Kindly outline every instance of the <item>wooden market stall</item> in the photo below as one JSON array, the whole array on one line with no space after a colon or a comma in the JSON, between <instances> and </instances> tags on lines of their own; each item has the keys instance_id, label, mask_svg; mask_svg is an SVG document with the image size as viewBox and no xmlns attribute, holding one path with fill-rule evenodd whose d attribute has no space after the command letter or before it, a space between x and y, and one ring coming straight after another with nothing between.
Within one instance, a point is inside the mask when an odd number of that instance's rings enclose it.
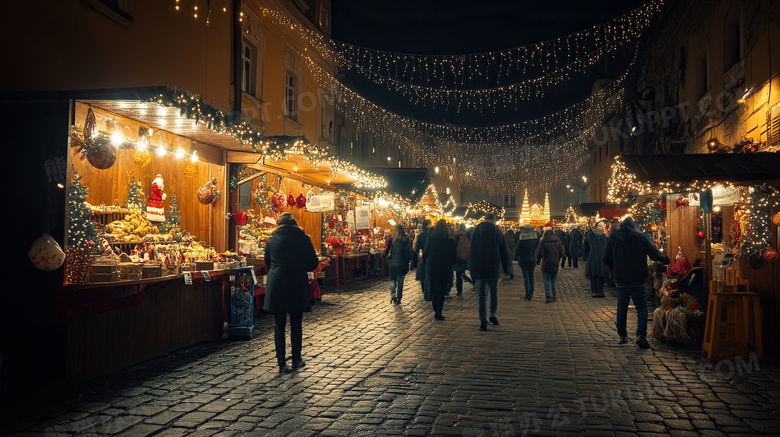
<instances>
[{"instance_id":1,"label":"wooden market stall","mask_svg":"<svg viewBox=\"0 0 780 437\"><path fill-rule=\"evenodd\" d=\"M778 319L780 312L780 267L776 257L778 247L778 208L780 180L780 153L716 153L716 154L623 156L626 167L636 175L637 180L651 184L664 195L666 251L673 260L679 251L694 265L698 259L704 279L708 314L704 346L705 352L713 358L719 355L718 343L730 343L730 347L720 348L723 355L745 355L749 347L760 356L762 350L772 354L780 339ZM720 261L729 253L735 254L728 278L723 277L727 268ZM727 338L721 331L727 324L733 332L741 333L738 338ZM728 292L738 293L739 305L732 308L729 300ZM740 303L749 295L756 295L755 306ZM709 204L702 209L701 201ZM735 323L746 325L735 328Z\"/></svg>"}]
</instances>

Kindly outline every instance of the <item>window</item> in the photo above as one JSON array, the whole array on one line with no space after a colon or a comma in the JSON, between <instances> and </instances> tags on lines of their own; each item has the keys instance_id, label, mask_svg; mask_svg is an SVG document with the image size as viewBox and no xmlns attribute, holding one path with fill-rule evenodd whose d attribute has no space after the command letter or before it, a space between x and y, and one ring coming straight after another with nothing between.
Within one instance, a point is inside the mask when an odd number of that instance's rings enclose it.
<instances>
[{"instance_id":1,"label":"window","mask_svg":"<svg viewBox=\"0 0 780 437\"><path fill-rule=\"evenodd\" d=\"M516 195L511 194L507 194L505 195L504 196L504 207L515 207L516 205Z\"/></svg>"},{"instance_id":2,"label":"window","mask_svg":"<svg viewBox=\"0 0 780 437\"><path fill-rule=\"evenodd\" d=\"M767 146L772 147L780 147L780 104L775 104L770 110L768 114L768 129Z\"/></svg>"},{"instance_id":3,"label":"window","mask_svg":"<svg viewBox=\"0 0 780 437\"><path fill-rule=\"evenodd\" d=\"M297 121L297 78L291 71L287 71L285 83L285 90L284 111L286 116L295 121Z\"/></svg>"},{"instance_id":4,"label":"window","mask_svg":"<svg viewBox=\"0 0 780 437\"><path fill-rule=\"evenodd\" d=\"M741 36L740 13L738 8L734 8L729 14L726 20L724 28L724 42L723 46L724 50L724 71L728 71L733 66L739 62L742 57L741 48Z\"/></svg>"},{"instance_id":5,"label":"window","mask_svg":"<svg viewBox=\"0 0 780 437\"><path fill-rule=\"evenodd\" d=\"M241 66L242 70L242 82L241 87L243 92L256 97L257 71L257 48L251 43L244 39L242 43L242 62Z\"/></svg>"}]
</instances>

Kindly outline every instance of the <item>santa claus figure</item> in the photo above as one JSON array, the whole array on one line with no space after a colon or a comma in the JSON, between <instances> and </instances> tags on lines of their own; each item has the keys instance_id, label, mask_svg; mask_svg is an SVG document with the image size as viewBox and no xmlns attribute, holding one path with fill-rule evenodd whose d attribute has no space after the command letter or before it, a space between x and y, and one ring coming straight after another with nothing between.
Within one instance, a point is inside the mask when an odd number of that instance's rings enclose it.
<instances>
[{"instance_id":1,"label":"santa claus figure","mask_svg":"<svg viewBox=\"0 0 780 437\"><path fill-rule=\"evenodd\" d=\"M147 204L147 210L146 217L151 222L164 222L165 220L163 201L167 196L164 192L164 183L160 174L157 174L155 178L152 182L152 192L149 200Z\"/></svg>"}]
</instances>

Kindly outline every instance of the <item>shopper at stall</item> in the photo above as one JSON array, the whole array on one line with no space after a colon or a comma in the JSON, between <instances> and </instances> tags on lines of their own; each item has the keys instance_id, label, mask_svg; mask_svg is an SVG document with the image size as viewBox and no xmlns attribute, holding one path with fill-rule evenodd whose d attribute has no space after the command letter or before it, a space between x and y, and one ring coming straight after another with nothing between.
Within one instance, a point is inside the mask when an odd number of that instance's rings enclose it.
<instances>
[{"instance_id":1,"label":"shopper at stall","mask_svg":"<svg viewBox=\"0 0 780 437\"><path fill-rule=\"evenodd\" d=\"M615 281L618 296L616 320L616 326L619 337L619 344L628 343L627 330L627 316L629 299L633 301L637 314L636 344L641 348L649 348L650 346L646 339L646 334L648 317L647 306L647 297L645 286L648 275L647 258L668 264L671 262L668 256L660 252L648 237L635 229L635 222L628 216L621 224L619 229L609 237L603 256L604 263L610 267Z\"/></svg>"},{"instance_id":2,"label":"shopper at stall","mask_svg":"<svg viewBox=\"0 0 780 437\"><path fill-rule=\"evenodd\" d=\"M425 270L424 261L420 257L420 251L423 251L426 241L430 234L429 228L431 224L430 220L426 219L423 222L418 235L415 239L413 248L414 254L413 261L418 259L417 266L417 270L415 275L415 279L420 282L424 297L427 296L425 277Z\"/></svg>"},{"instance_id":3,"label":"shopper at stall","mask_svg":"<svg viewBox=\"0 0 780 437\"><path fill-rule=\"evenodd\" d=\"M488 289L490 294L490 322L495 325L499 324L497 319L498 301L498 292L497 288L499 276L499 268L503 267L504 274L509 275L509 258L504 237L496 225L497 218L493 213L488 213L482 222L475 227L470 237L471 241L471 247L469 259L469 268L476 285L478 297L478 310L480 322L480 330L487 331L487 307Z\"/></svg>"},{"instance_id":4,"label":"shopper at stall","mask_svg":"<svg viewBox=\"0 0 780 437\"><path fill-rule=\"evenodd\" d=\"M604 252L608 239L605 234L605 223L600 221L596 224L595 228L587 233L583 246L583 255L586 261L585 271L586 277L590 277L591 289L591 296L597 298L604 298L604 283L607 271L606 265L604 264L603 257Z\"/></svg>"},{"instance_id":5,"label":"shopper at stall","mask_svg":"<svg viewBox=\"0 0 780 437\"><path fill-rule=\"evenodd\" d=\"M395 228L395 232L392 238L388 242L385 252L388 263L389 274L391 281L391 302L395 304L401 304L405 276L409 271L409 267L414 255L412 248L412 244L407 235L402 225L398 224Z\"/></svg>"},{"instance_id":6,"label":"shopper at stall","mask_svg":"<svg viewBox=\"0 0 780 437\"><path fill-rule=\"evenodd\" d=\"M539 244L539 240L536 233L531 225L524 225L519 233L519 240L514 253L514 257L517 261L521 269L523 275L525 291L525 300L531 300L534 292L534 273L536 264L535 257L536 250Z\"/></svg>"},{"instance_id":7,"label":"shopper at stall","mask_svg":"<svg viewBox=\"0 0 780 437\"><path fill-rule=\"evenodd\" d=\"M471 283L471 279L465 273L468 267L468 258L470 251L470 241L465 231L465 224L461 223L458 228L458 230L454 232L454 242L456 249L457 259L454 267L456 279L455 283L457 292L457 295L462 295L463 287L463 281Z\"/></svg>"},{"instance_id":8,"label":"shopper at stall","mask_svg":"<svg viewBox=\"0 0 780 437\"><path fill-rule=\"evenodd\" d=\"M569 259L570 257L569 265L575 267L573 268L578 268L578 263L582 248L583 240L583 228L581 225L576 227L570 232L569 237Z\"/></svg>"},{"instance_id":9,"label":"shopper at stall","mask_svg":"<svg viewBox=\"0 0 780 437\"><path fill-rule=\"evenodd\" d=\"M558 264L565 255L565 250L563 244L553 230L546 230L537 248L535 255L536 263L541 265L541 269L543 276L546 299L546 303L551 303L557 301L557 280Z\"/></svg>"},{"instance_id":10,"label":"shopper at stall","mask_svg":"<svg viewBox=\"0 0 780 437\"><path fill-rule=\"evenodd\" d=\"M282 213L277 221L277 228L269 238L266 245L264 261L268 268L268 273L264 304L264 310L272 312L275 318L275 326L274 337L277 362L280 373L288 373L295 369L303 367L306 363L302 358L302 312L311 312L311 302L309 294L309 282L307 273L316 269L320 263L311 240L297 224L291 213ZM286 364L286 351L285 326L288 312L290 316L290 340L292 352L292 368Z\"/></svg>"},{"instance_id":11,"label":"shopper at stall","mask_svg":"<svg viewBox=\"0 0 780 437\"><path fill-rule=\"evenodd\" d=\"M432 302L434 317L438 320L444 320L443 311L444 298L453 276L453 266L457 259L456 252L453 240L449 238L446 220L441 219L437 222L429 236L427 237L423 251L421 266L425 269L425 280L427 284L425 291L425 300Z\"/></svg>"}]
</instances>

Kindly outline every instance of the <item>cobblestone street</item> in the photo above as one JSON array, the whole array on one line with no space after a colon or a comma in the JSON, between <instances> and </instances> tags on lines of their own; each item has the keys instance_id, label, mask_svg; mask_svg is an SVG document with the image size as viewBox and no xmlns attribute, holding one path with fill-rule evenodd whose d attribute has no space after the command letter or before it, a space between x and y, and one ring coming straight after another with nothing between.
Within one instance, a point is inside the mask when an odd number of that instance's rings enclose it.
<instances>
[{"instance_id":1,"label":"cobblestone street","mask_svg":"<svg viewBox=\"0 0 780 437\"><path fill-rule=\"evenodd\" d=\"M536 292L532 301L523 300L522 275L499 283L499 326L489 325L487 333L479 331L476 292L466 283L462 295L445 301L445 321L436 321L412 274L407 275L403 304L390 304L388 280L359 281L338 291L325 289L321 303L304 316L304 356L308 365L294 374L277 373L273 342L273 316L257 316L252 341L217 340L206 342L125 370L82 387L77 396L51 400L34 410L27 408L14 414L12 431L20 435L245 435L462 435L466 436L561 435L764 435L780 433L780 369L776 360L737 360L713 362L702 358L698 348L670 347L649 337L653 349L639 349L633 342L620 346L614 329L615 289L607 289L605 299L591 299L582 266L559 271L558 302L545 304L539 268L536 272ZM629 313L628 330L631 337L637 323L633 306Z\"/></svg>"}]
</instances>

